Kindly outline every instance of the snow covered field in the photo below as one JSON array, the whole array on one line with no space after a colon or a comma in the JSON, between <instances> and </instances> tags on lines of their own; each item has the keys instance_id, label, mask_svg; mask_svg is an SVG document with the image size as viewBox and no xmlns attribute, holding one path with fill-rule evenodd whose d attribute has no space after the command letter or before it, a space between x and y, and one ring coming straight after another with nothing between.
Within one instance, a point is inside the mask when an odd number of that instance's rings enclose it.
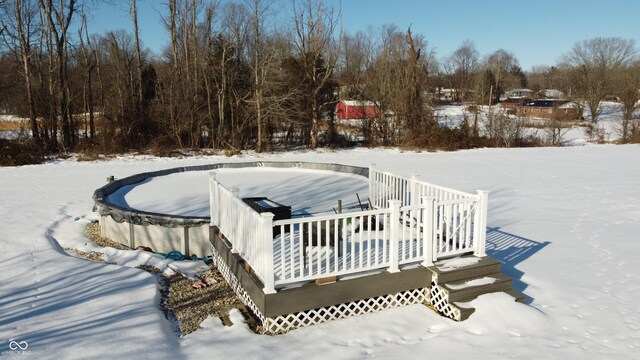
<instances>
[{"instance_id":1,"label":"snow covered field","mask_svg":"<svg viewBox=\"0 0 640 360\"><path fill-rule=\"evenodd\" d=\"M620 124L623 117L623 106L620 102L601 102L598 117L598 128L602 129L603 142L614 142L619 140L621 136L621 128ZM465 114L470 122L473 120L473 114L466 111L466 107L459 105L444 105L436 108L435 113L441 125L449 127L459 127L463 123ZM562 131L562 145L584 145L591 139L585 139L585 127L581 126L574 126ZM544 141L547 140L548 136L543 129L526 128L526 134L534 136ZM482 130L487 122L488 106L482 106L480 112L478 120ZM589 107L585 105L584 119L590 119ZM540 121L542 126L544 120L537 118L526 118L533 122ZM494 106L492 111L497 112L505 110L498 106ZM640 117L640 108L635 114L636 118ZM585 121L585 125L591 122Z\"/></svg>"},{"instance_id":2,"label":"snow covered field","mask_svg":"<svg viewBox=\"0 0 640 360\"><path fill-rule=\"evenodd\" d=\"M420 153L386 149L308 152L180 159L133 157L94 162L58 161L42 165L0 169L0 242L0 358L74 359L131 358L142 359L254 359L452 358L457 359L637 359L640 349L640 185L640 146L591 145L562 148L482 149L446 153ZM419 174L422 180L466 191L490 190L488 248L490 253L504 262L503 269L516 278L515 288L529 296L530 305L517 304L504 294L488 294L474 301L478 311L461 324L441 317L421 304L332 322L273 337L252 334L236 311L231 316L234 326L227 328L216 317L204 321L202 329L181 339L158 307L159 295L154 276L128 266L146 261L134 252L112 253L109 259L123 265L100 264L66 255L61 248L72 247L85 251L95 249L83 234L84 224L73 220L92 211L91 195L111 174L119 178L137 173L180 166L259 159L328 162L365 166L374 161L379 168L403 175Z\"/></svg>"}]
</instances>

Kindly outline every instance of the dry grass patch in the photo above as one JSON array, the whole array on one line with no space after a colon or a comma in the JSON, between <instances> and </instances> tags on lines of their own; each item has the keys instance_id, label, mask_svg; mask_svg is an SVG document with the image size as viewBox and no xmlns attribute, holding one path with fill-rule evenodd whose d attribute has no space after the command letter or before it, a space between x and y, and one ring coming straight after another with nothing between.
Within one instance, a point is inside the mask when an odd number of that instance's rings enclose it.
<instances>
[{"instance_id":1,"label":"dry grass patch","mask_svg":"<svg viewBox=\"0 0 640 360\"><path fill-rule=\"evenodd\" d=\"M17 121L10 120L6 121L0 121L0 131L19 131L22 129L26 129L29 127L29 123L21 121Z\"/></svg>"}]
</instances>

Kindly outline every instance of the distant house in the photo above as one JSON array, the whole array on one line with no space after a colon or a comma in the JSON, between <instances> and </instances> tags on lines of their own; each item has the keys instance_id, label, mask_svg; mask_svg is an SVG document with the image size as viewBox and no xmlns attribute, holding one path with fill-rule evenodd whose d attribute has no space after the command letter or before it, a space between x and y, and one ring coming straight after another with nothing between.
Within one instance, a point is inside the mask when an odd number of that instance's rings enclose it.
<instances>
[{"instance_id":1,"label":"distant house","mask_svg":"<svg viewBox=\"0 0 640 360\"><path fill-rule=\"evenodd\" d=\"M502 108L509 109L516 109L521 106L523 106L533 100L530 98L506 98L508 99L501 100L500 105Z\"/></svg>"},{"instance_id":2,"label":"distant house","mask_svg":"<svg viewBox=\"0 0 640 360\"><path fill-rule=\"evenodd\" d=\"M538 92L538 97L539 97L547 99L561 99L565 98L565 94L561 91L556 89L543 89L539 91Z\"/></svg>"},{"instance_id":3,"label":"distant house","mask_svg":"<svg viewBox=\"0 0 640 360\"><path fill-rule=\"evenodd\" d=\"M573 102L563 99L564 93L558 90L552 89L545 89L540 91L536 94L534 91L527 89L513 89L505 93L501 98L500 106L508 110L508 112L519 116L565 120L578 120L582 118L582 111L580 106Z\"/></svg>"},{"instance_id":4,"label":"distant house","mask_svg":"<svg viewBox=\"0 0 640 360\"><path fill-rule=\"evenodd\" d=\"M339 120L364 120L377 118L380 114L380 108L375 102L363 100L342 100L336 106L336 118Z\"/></svg>"},{"instance_id":5,"label":"distant house","mask_svg":"<svg viewBox=\"0 0 640 360\"><path fill-rule=\"evenodd\" d=\"M466 101L473 98L474 94L474 91L469 89L464 90L462 89L437 87L429 93L425 94L437 102L444 103L452 103Z\"/></svg>"},{"instance_id":6,"label":"distant house","mask_svg":"<svg viewBox=\"0 0 640 360\"><path fill-rule=\"evenodd\" d=\"M436 89L435 98L438 100L446 102L450 102L454 101L459 97L458 94L459 91L455 90L457 89L443 88L438 88Z\"/></svg>"},{"instance_id":7,"label":"distant house","mask_svg":"<svg viewBox=\"0 0 640 360\"><path fill-rule=\"evenodd\" d=\"M530 99L534 97L534 91L529 89L513 89L508 91L504 94L504 95L500 97L500 101L503 102L510 100Z\"/></svg>"},{"instance_id":8,"label":"distant house","mask_svg":"<svg viewBox=\"0 0 640 360\"><path fill-rule=\"evenodd\" d=\"M533 100L527 102L522 105L515 107L517 115L521 116L556 119L561 120L578 120L582 118L582 112L580 107L576 103L565 100L543 99L539 99Z\"/></svg>"}]
</instances>

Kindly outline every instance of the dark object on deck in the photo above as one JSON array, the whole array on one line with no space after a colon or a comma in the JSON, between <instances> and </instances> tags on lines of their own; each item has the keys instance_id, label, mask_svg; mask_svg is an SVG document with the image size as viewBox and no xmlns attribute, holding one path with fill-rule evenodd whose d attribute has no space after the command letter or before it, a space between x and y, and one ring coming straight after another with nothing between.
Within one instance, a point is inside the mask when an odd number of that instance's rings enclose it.
<instances>
[{"instance_id":1,"label":"dark object on deck","mask_svg":"<svg viewBox=\"0 0 640 360\"><path fill-rule=\"evenodd\" d=\"M325 246L329 245L332 246L335 244L336 236L336 232L337 232L337 240L342 240L342 235L340 231L336 231L336 224L334 221L329 221L328 227L325 221L317 221L319 222L305 223L302 224L303 240L305 246L311 245L312 246ZM329 243L327 245L327 238L329 239Z\"/></svg>"},{"instance_id":2,"label":"dark object on deck","mask_svg":"<svg viewBox=\"0 0 640 360\"><path fill-rule=\"evenodd\" d=\"M382 222L377 220L375 215L374 215L369 216L367 215L362 217L362 229L360 228L360 224L356 223L357 226L353 233L359 233L360 230L366 230L379 231L384 230L384 226Z\"/></svg>"},{"instance_id":3,"label":"dark object on deck","mask_svg":"<svg viewBox=\"0 0 640 360\"><path fill-rule=\"evenodd\" d=\"M307 265L307 247L312 246L335 246L337 240L339 256L342 256L342 232L339 225L336 229L336 221L331 221L327 222L323 221L316 221L318 222L302 223L302 237L304 260L305 268Z\"/></svg>"},{"instance_id":4,"label":"dark object on deck","mask_svg":"<svg viewBox=\"0 0 640 360\"><path fill-rule=\"evenodd\" d=\"M258 213L269 212L274 214L274 221L278 220L291 219L291 206L286 206L269 199L266 197L251 197L249 198L243 198L242 200ZM281 231L281 227L276 225L273 229L273 235L274 237L279 235ZM289 227L288 224L285 228L285 232L288 231Z\"/></svg>"},{"instance_id":5,"label":"dark object on deck","mask_svg":"<svg viewBox=\"0 0 640 360\"><path fill-rule=\"evenodd\" d=\"M266 197L251 197L241 199L252 208L259 213L270 212L274 214L274 221L278 220L289 219L291 218L291 206L286 206L269 199Z\"/></svg>"},{"instance_id":6,"label":"dark object on deck","mask_svg":"<svg viewBox=\"0 0 640 360\"><path fill-rule=\"evenodd\" d=\"M360 206L360 210L362 211L367 210L367 206L366 208L362 203L358 193L356 193L357 198L359 206Z\"/></svg>"}]
</instances>

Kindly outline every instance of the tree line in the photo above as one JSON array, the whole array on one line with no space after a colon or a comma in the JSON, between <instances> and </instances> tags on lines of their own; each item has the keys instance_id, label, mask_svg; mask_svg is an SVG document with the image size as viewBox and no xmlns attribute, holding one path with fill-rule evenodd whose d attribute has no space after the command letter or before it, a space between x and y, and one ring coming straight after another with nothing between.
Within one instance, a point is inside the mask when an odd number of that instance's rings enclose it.
<instances>
[{"instance_id":1,"label":"tree line","mask_svg":"<svg viewBox=\"0 0 640 360\"><path fill-rule=\"evenodd\" d=\"M229 2L198 0L169 0L163 2L162 21L167 35L166 46L159 55L147 50L139 33L137 0L127 2L133 31L115 30L102 34L92 33L88 19L91 3L78 0L0 0L0 110L28 118L31 137L38 146L54 151L76 151L86 149L115 152L137 149L209 148L213 149L270 151L280 147L301 146L310 148L344 145L348 140L341 136L333 112L338 99L374 100L382 110L378 119L362 122L360 137L367 145L394 145L425 147L492 145L492 138L480 132L476 122L454 129L441 126L434 115L433 93L444 87L457 90L457 101L473 104L495 104L503 92L513 87L556 88L588 103L595 123L601 101L615 94L626 107L622 141L638 140L638 125L634 116L640 88L640 67L634 41L615 38L598 38L577 43L558 64L524 73L514 55L503 48L481 58L472 41L466 41L453 53L439 60L423 35L390 24L367 32L345 33L341 29L340 10L320 0L249 0Z\"/></svg>"}]
</instances>

